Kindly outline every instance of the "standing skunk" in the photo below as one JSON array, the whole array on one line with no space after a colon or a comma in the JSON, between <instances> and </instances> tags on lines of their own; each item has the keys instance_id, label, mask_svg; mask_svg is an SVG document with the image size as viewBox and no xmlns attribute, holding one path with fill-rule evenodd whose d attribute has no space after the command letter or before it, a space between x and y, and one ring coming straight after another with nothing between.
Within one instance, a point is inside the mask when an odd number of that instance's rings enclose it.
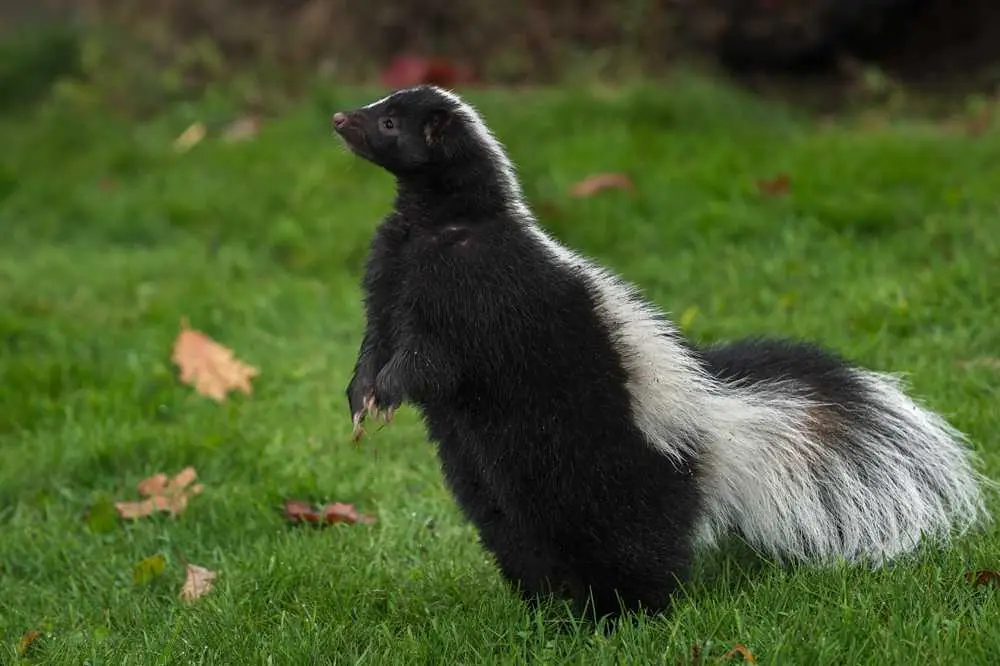
<instances>
[{"instance_id":1,"label":"standing skunk","mask_svg":"<svg viewBox=\"0 0 1000 666\"><path fill-rule=\"evenodd\" d=\"M663 611L686 573L694 551L731 532L779 560L882 562L915 548L922 537L943 541L987 515L963 435L906 396L895 378L853 367L833 354L806 343L758 339L698 349L629 284L553 240L539 227L524 200L511 162L475 110L454 94L429 85L398 91L361 109L333 114L334 129L351 151L393 174L398 185L394 209L376 230L363 279L367 323L347 395L357 437L367 414L387 420L404 401L418 407L439 454L445 480L505 577L529 604L554 594L600 616L616 616L623 610Z\"/></svg>"}]
</instances>

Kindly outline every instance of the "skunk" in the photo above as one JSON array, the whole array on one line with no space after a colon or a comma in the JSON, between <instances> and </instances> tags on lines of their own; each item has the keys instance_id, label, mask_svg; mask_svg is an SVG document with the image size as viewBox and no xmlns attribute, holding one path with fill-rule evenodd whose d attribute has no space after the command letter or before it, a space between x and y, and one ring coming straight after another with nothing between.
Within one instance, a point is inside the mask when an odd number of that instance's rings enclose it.
<instances>
[{"instance_id":1,"label":"skunk","mask_svg":"<svg viewBox=\"0 0 1000 666\"><path fill-rule=\"evenodd\" d=\"M375 231L362 280L367 321L347 395L357 437L367 416L388 420L404 402L417 407L438 453L445 482L507 580L532 607L545 598L567 599L578 612L618 618L623 611L665 612L697 551L732 533L779 561L884 562L928 540L944 541L987 517L977 472L964 435L904 394L898 378L854 367L831 352L801 341L753 339L699 349L629 283L559 243L541 229L522 195L511 161L475 109L453 93L431 85L397 91L364 107L332 115L334 129L349 150L395 176L395 206Z\"/></svg>"}]
</instances>

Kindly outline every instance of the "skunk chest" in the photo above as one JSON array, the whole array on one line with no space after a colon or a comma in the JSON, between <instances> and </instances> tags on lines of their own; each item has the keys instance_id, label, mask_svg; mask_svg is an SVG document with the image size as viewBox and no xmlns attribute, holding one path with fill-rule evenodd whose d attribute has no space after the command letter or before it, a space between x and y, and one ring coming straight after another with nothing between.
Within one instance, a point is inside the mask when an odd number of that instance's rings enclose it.
<instances>
[{"instance_id":1,"label":"skunk chest","mask_svg":"<svg viewBox=\"0 0 1000 666\"><path fill-rule=\"evenodd\" d=\"M427 229L412 228L409 236L399 248L397 255L399 287L395 294L397 309L401 316L409 317L423 326L435 329L443 327L450 328L463 320L481 318L497 299L502 299L505 288L502 276L497 276L502 270L486 251L489 242L483 229L464 224L454 224Z\"/></svg>"}]
</instances>

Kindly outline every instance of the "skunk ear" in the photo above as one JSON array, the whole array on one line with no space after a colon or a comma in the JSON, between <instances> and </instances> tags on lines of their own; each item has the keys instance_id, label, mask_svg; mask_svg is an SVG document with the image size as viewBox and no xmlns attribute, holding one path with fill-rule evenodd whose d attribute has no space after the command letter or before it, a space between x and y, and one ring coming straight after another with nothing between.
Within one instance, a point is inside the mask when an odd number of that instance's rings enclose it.
<instances>
[{"instance_id":1,"label":"skunk ear","mask_svg":"<svg viewBox=\"0 0 1000 666\"><path fill-rule=\"evenodd\" d=\"M424 133L427 146L431 145L440 139L445 129L451 121L453 116L449 110L440 109L431 113L424 127Z\"/></svg>"}]
</instances>

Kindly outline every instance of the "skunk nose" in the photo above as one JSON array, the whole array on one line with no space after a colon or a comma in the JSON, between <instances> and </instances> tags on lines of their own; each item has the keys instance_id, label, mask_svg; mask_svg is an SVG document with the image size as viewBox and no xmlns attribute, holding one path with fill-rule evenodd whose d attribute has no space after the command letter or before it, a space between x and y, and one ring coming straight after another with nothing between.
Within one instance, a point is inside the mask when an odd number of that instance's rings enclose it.
<instances>
[{"instance_id":1,"label":"skunk nose","mask_svg":"<svg viewBox=\"0 0 1000 666\"><path fill-rule=\"evenodd\" d=\"M336 112L333 116L333 123L335 128L339 129L346 123L348 119L347 115L341 112Z\"/></svg>"}]
</instances>

